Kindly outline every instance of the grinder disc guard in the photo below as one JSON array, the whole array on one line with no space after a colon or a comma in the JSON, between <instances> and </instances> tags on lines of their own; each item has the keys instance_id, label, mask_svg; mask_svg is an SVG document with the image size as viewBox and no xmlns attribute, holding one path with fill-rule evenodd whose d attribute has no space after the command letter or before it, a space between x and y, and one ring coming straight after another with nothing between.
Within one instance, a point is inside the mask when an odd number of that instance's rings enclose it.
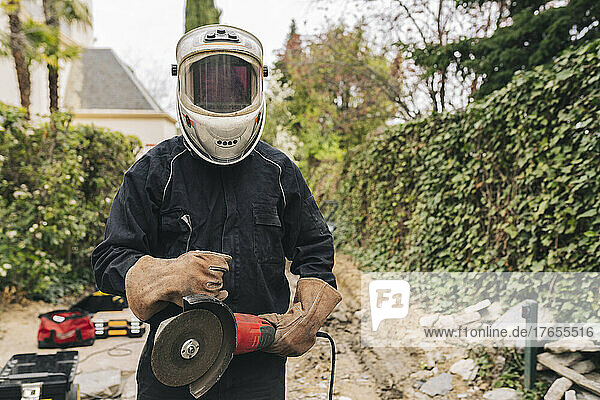
<instances>
[{"instance_id":1,"label":"grinder disc guard","mask_svg":"<svg viewBox=\"0 0 600 400\"><path fill-rule=\"evenodd\" d=\"M193 309L161 323L156 335L151 360L152 369L157 379L164 384L170 386L181 386L189 384L201 378L215 363L219 364L227 361L217 359L221 350L223 339L223 328L221 323L214 313L205 309Z\"/></svg>"}]
</instances>

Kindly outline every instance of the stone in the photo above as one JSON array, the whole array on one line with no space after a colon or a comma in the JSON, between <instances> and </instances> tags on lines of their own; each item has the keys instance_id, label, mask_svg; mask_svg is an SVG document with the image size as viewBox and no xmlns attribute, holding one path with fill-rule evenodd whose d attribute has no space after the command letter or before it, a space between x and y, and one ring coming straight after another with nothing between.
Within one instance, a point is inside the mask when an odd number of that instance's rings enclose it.
<instances>
[{"instance_id":1,"label":"stone","mask_svg":"<svg viewBox=\"0 0 600 400\"><path fill-rule=\"evenodd\" d=\"M479 312L475 311L474 312L464 313L454 315L454 319L456 323L460 326L466 325L473 322L478 321L482 318Z\"/></svg>"},{"instance_id":2,"label":"stone","mask_svg":"<svg viewBox=\"0 0 600 400\"><path fill-rule=\"evenodd\" d=\"M423 316L419 319L419 323L421 327L431 327L438 321L439 315L440 314L430 314L428 315Z\"/></svg>"},{"instance_id":3,"label":"stone","mask_svg":"<svg viewBox=\"0 0 600 400\"><path fill-rule=\"evenodd\" d=\"M452 375L447 373L442 373L428 380L421 386L419 390L424 393L430 396L444 395L450 392L453 388L452 383Z\"/></svg>"},{"instance_id":4,"label":"stone","mask_svg":"<svg viewBox=\"0 0 600 400\"><path fill-rule=\"evenodd\" d=\"M577 396L578 400L600 400L600 396L598 396L589 392L585 391L580 391L582 392L578 392Z\"/></svg>"},{"instance_id":5,"label":"stone","mask_svg":"<svg viewBox=\"0 0 600 400\"><path fill-rule=\"evenodd\" d=\"M584 375L586 378L598 383L600 383L600 373L596 372L591 372L593 373L588 373ZM599 398L600 400L600 397L598 397Z\"/></svg>"},{"instance_id":6,"label":"stone","mask_svg":"<svg viewBox=\"0 0 600 400\"><path fill-rule=\"evenodd\" d=\"M459 327L454 318L452 315L441 315L435 324L436 327L442 328L455 329Z\"/></svg>"},{"instance_id":7,"label":"stone","mask_svg":"<svg viewBox=\"0 0 600 400\"><path fill-rule=\"evenodd\" d=\"M503 313L503 307L501 303L499 302L493 302L491 305L484 309L480 311L480 315L481 314L483 319L487 321L494 321L498 319Z\"/></svg>"},{"instance_id":8,"label":"stone","mask_svg":"<svg viewBox=\"0 0 600 400\"><path fill-rule=\"evenodd\" d=\"M558 363L566 367L570 367L574 364L582 360L584 356L579 352L572 353L549 354L549 358ZM542 371L548 369L540 363L536 364L536 371ZM591 371L586 371L589 372Z\"/></svg>"},{"instance_id":9,"label":"stone","mask_svg":"<svg viewBox=\"0 0 600 400\"><path fill-rule=\"evenodd\" d=\"M343 323L348 322L349 322L349 319L346 312L342 310L337 310L332 313L330 317L331 318L338 321Z\"/></svg>"},{"instance_id":10,"label":"stone","mask_svg":"<svg viewBox=\"0 0 600 400\"><path fill-rule=\"evenodd\" d=\"M568 390L565 394L565 400L577 400L576 392L573 390Z\"/></svg>"},{"instance_id":11,"label":"stone","mask_svg":"<svg viewBox=\"0 0 600 400\"><path fill-rule=\"evenodd\" d=\"M490 306L492 302L488 299L486 299L482 301L470 306L465 308L462 313L466 313L466 314L480 311Z\"/></svg>"},{"instance_id":12,"label":"stone","mask_svg":"<svg viewBox=\"0 0 600 400\"><path fill-rule=\"evenodd\" d=\"M456 362L451 366L449 372L453 374L461 376L463 380L467 381L471 381L475 379L479 368L476 364L474 360L470 359L464 359Z\"/></svg>"},{"instance_id":13,"label":"stone","mask_svg":"<svg viewBox=\"0 0 600 400\"><path fill-rule=\"evenodd\" d=\"M424 381L433 376L434 375L432 371L430 370L420 370L410 374L410 378L417 380L420 380Z\"/></svg>"},{"instance_id":14,"label":"stone","mask_svg":"<svg viewBox=\"0 0 600 400\"><path fill-rule=\"evenodd\" d=\"M90 372L83 372L77 376L77 378L81 393L88 397L95 398L113 398L121 396L121 372L119 369L111 368L102 370Z\"/></svg>"},{"instance_id":15,"label":"stone","mask_svg":"<svg viewBox=\"0 0 600 400\"><path fill-rule=\"evenodd\" d=\"M430 351L426 353L426 368L430 369L435 367L436 363L445 361L445 356L442 352L438 351Z\"/></svg>"},{"instance_id":16,"label":"stone","mask_svg":"<svg viewBox=\"0 0 600 400\"><path fill-rule=\"evenodd\" d=\"M412 392L414 393L410 393L410 397L409 398L417 400L430 400L430 397L422 393L418 392Z\"/></svg>"},{"instance_id":17,"label":"stone","mask_svg":"<svg viewBox=\"0 0 600 400\"><path fill-rule=\"evenodd\" d=\"M483 396L483 399L488 400L519 400L522 398L519 394L515 389L509 388L498 388L485 393Z\"/></svg>"},{"instance_id":18,"label":"stone","mask_svg":"<svg viewBox=\"0 0 600 400\"><path fill-rule=\"evenodd\" d=\"M456 397L460 399L466 398L470 395L467 393L458 393Z\"/></svg>"},{"instance_id":19,"label":"stone","mask_svg":"<svg viewBox=\"0 0 600 400\"><path fill-rule=\"evenodd\" d=\"M575 352L587 348L596 346L591 340L583 338L564 338L554 342L546 343L544 347L545 349L555 353Z\"/></svg>"},{"instance_id":20,"label":"stone","mask_svg":"<svg viewBox=\"0 0 600 400\"><path fill-rule=\"evenodd\" d=\"M122 372L122 381L121 400L136 400L137 396L137 389L136 374L134 373L128 377L124 376Z\"/></svg>"},{"instance_id":21,"label":"stone","mask_svg":"<svg viewBox=\"0 0 600 400\"><path fill-rule=\"evenodd\" d=\"M555 380L550 387L544 397L544 400L561 400L566 391L570 389L574 382L566 378L562 377Z\"/></svg>"},{"instance_id":22,"label":"stone","mask_svg":"<svg viewBox=\"0 0 600 400\"><path fill-rule=\"evenodd\" d=\"M423 380L419 380L421 379L417 380L413 383L413 388L418 389L426 382Z\"/></svg>"},{"instance_id":23,"label":"stone","mask_svg":"<svg viewBox=\"0 0 600 400\"><path fill-rule=\"evenodd\" d=\"M576 372L582 374L586 374L591 372L595 370L596 368L594 363L590 360L583 360L578 362L577 362L571 366L571 370L572 369Z\"/></svg>"}]
</instances>

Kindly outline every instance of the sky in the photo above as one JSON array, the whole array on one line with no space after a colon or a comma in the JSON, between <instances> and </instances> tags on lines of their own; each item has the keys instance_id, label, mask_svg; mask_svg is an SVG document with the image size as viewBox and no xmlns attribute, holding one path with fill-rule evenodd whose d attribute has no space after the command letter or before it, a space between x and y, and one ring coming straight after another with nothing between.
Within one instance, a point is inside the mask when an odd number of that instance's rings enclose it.
<instances>
[{"instance_id":1,"label":"sky","mask_svg":"<svg viewBox=\"0 0 600 400\"><path fill-rule=\"evenodd\" d=\"M152 93L161 91L160 87L169 85L170 67L175 61L175 49L177 42L184 32L184 0L93 0L92 5L95 47L111 47L118 56L134 69L136 74ZM347 11L347 0L330 0L326 2L315 0L216 0L215 4L222 10L221 23L236 26L249 31L259 38L263 44L265 64L270 65L275 61L277 51L283 48L292 18L296 19L298 29L300 33L307 34L318 32L325 26L327 18L336 20ZM157 101L170 112L173 106L174 95ZM326 8L320 5L325 3L330 5Z\"/></svg>"},{"instance_id":2,"label":"sky","mask_svg":"<svg viewBox=\"0 0 600 400\"><path fill-rule=\"evenodd\" d=\"M93 0L92 5L95 43L96 47L112 47L123 59L135 61L139 58L144 58L149 53L155 56L174 59L176 42L184 34L184 0ZM326 22L326 18L337 19L348 11L347 1L337 0L324 1L314 0L216 0L215 4L222 10L221 23L233 25L248 30L262 41L265 52L265 60L269 65L275 60L274 53L283 47L292 19L296 19L298 28L301 33L313 33L320 30ZM321 5L327 3L328 7Z\"/></svg>"}]
</instances>

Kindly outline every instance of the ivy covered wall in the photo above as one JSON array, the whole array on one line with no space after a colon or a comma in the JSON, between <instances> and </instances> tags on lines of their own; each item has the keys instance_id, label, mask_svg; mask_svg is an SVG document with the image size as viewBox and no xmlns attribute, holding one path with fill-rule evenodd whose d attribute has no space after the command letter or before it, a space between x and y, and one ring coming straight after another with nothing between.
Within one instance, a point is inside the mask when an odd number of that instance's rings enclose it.
<instances>
[{"instance_id":1,"label":"ivy covered wall","mask_svg":"<svg viewBox=\"0 0 600 400\"><path fill-rule=\"evenodd\" d=\"M374 261L372 268L394 270L498 270L521 271L564 270L598 271L600 263L600 41L595 41L564 53L552 63L524 73L517 73L511 83L478 102L471 104L465 112L440 114L398 126L369 140L349 153L336 187L321 197L336 197L339 202L337 239L342 244L358 247Z\"/></svg>"}]
</instances>

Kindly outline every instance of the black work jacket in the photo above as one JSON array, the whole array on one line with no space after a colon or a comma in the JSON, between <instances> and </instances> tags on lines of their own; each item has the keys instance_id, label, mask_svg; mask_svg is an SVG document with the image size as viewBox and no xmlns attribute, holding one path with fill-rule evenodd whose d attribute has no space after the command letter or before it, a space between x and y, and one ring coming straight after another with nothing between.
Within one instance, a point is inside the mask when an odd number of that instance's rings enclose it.
<instances>
[{"instance_id":1,"label":"black work jacket","mask_svg":"<svg viewBox=\"0 0 600 400\"><path fill-rule=\"evenodd\" d=\"M104 292L125 296L124 279L129 268L143 255L165 258L174 258L190 250L208 250L231 255L230 271L224 275L224 288L230 293L225 302L234 312L256 314L287 311L290 298L290 290L285 274L285 258L292 260L291 272L302 277L318 277L335 287L335 278L332 272L334 251L332 237L309 189L296 165L280 151L261 141L246 159L230 166L216 166L196 157L186 146L183 138L179 136L160 143L137 161L125 174L123 182L114 200L106 227L105 238L93 251L92 261L97 287ZM203 399L282 399L285 360L277 356L258 352L235 357L221 380ZM156 329L161 321L181 312L181 308L173 303L150 319L150 333L138 365L138 398L187 398L187 388L170 388L158 382L151 371L150 356Z\"/></svg>"}]
</instances>

